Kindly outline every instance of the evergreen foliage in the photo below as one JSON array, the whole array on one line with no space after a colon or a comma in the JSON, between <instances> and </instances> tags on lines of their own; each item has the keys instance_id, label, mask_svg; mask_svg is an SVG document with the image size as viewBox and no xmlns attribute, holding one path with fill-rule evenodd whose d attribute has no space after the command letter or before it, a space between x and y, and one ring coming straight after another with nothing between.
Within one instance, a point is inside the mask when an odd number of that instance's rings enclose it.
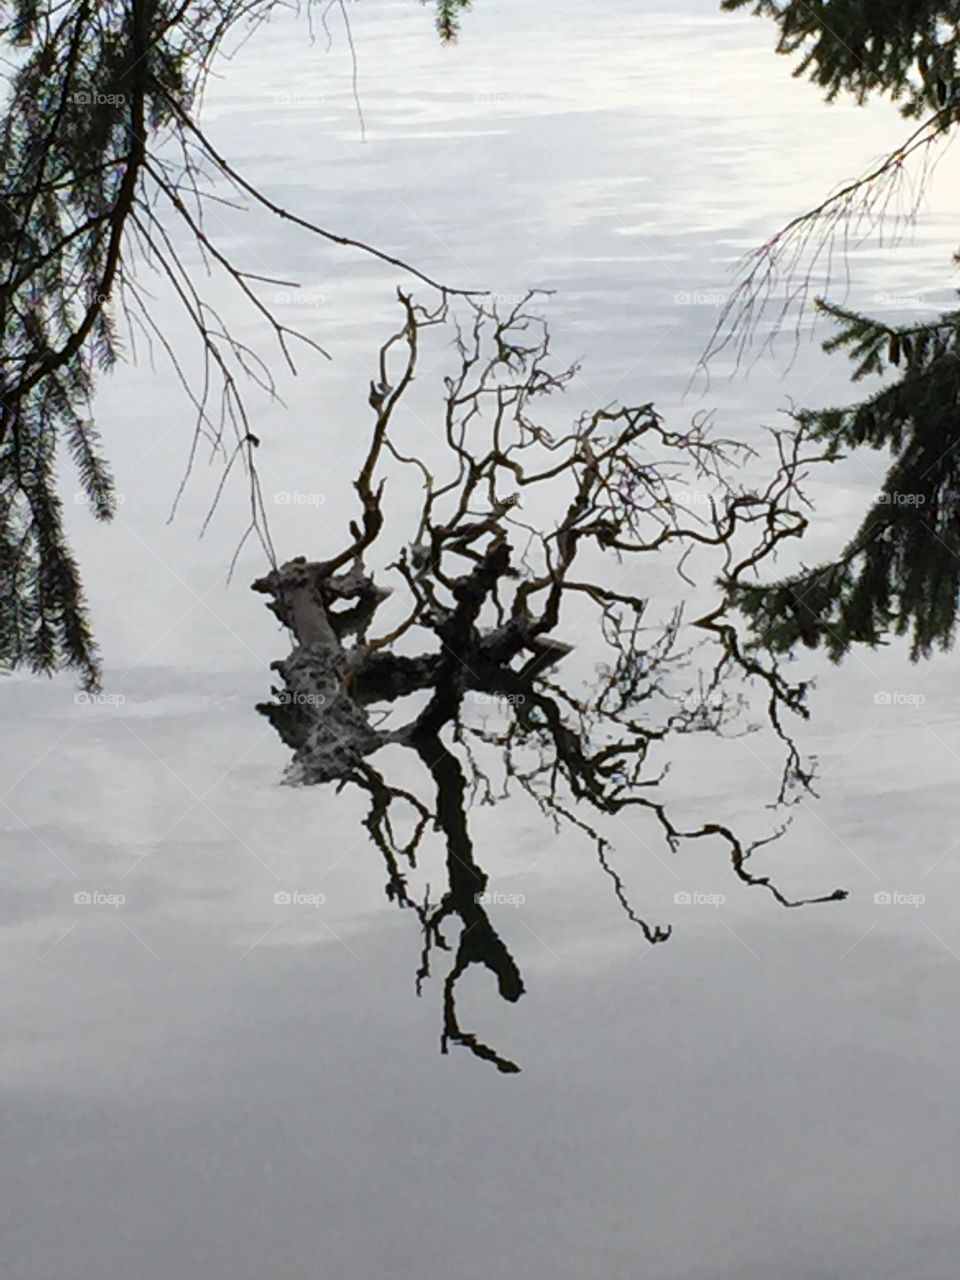
<instances>
[{"instance_id":1,"label":"evergreen foliage","mask_svg":"<svg viewBox=\"0 0 960 1280\"><path fill-rule=\"evenodd\" d=\"M209 196L200 167L234 181L280 216L289 217L236 175L204 138L194 111L211 65L227 37L243 38L269 17L278 0L200 0L17 0L0 8L0 44L6 57L6 99L0 121L0 647L0 667L24 664L38 672L75 667L90 686L98 679L98 658L78 569L66 539L57 471L64 453L72 460L79 483L76 499L103 521L112 517L115 500L108 466L101 453L90 406L99 378L123 357L118 319L172 355L169 337L157 330L131 267L135 251L166 279L184 306L210 372L222 379L224 405L247 455L254 448L229 364L249 370L254 358L232 339L177 257L170 234L171 221L184 220L205 255L225 270L272 325L288 363L284 329L252 293L249 275L234 268L203 230L202 201ZM436 17L442 35L453 38L460 4L439 3ZM206 415L206 387L197 425L219 446L221 429ZM342 245L358 243L300 221L300 225ZM261 386L269 383L269 373L257 366Z\"/></svg>"},{"instance_id":2,"label":"evergreen foliage","mask_svg":"<svg viewBox=\"0 0 960 1280\"><path fill-rule=\"evenodd\" d=\"M960 459L957 406L960 401L960 312L949 313L927 326L891 326L834 306L820 305L841 327L825 346L832 350L845 350L855 364L854 380L898 370L900 375L863 401L850 407L801 411L793 416L805 433L826 443L836 458L845 449L889 450L893 459L882 488L852 540L834 562L809 569L771 586L740 587L737 602L752 616L761 642L774 651L788 651L799 641L811 647L823 646L836 661L856 642L876 647L888 633L911 635L913 657L927 656L935 645L946 649L955 639L960 578Z\"/></svg>"},{"instance_id":3,"label":"evergreen foliage","mask_svg":"<svg viewBox=\"0 0 960 1280\"><path fill-rule=\"evenodd\" d=\"M960 311L950 310L921 324L895 325L820 300L817 306L837 327L823 349L846 354L853 363L853 382L882 376L884 384L866 398L843 408L805 409L793 415L798 426L825 445L830 457L859 447L885 452L891 461L881 489L853 538L834 561L803 570L774 584L739 586L736 599L753 621L757 644L780 653L799 643L824 648L836 662L859 642L874 647L891 635L909 635L914 660L952 645L956 634L960 568ZM794 74L810 76L832 100L845 91L862 103L873 93L898 101L905 116L924 119L912 144L891 153L889 162L788 228L794 242L827 219L831 235L841 224L830 220L836 207L843 218L856 217L856 197L869 202L871 185L897 177L909 147L939 141L951 133L960 115L958 63L960 4L894 0L845 0L841 3L764 0L722 0L725 10L745 8L775 19L780 29L778 52L801 56Z\"/></svg>"},{"instance_id":4,"label":"evergreen foliage","mask_svg":"<svg viewBox=\"0 0 960 1280\"><path fill-rule=\"evenodd\" d=\"M848 91L861 103L876 92L900 102L904 114L915 118L931 107L939 109L951 102L960 83L957 66L960 49L960 4L931 0L767 0L722 0L722 9L733 11L749 7L754 14L774 18L779 28L778 53L801 56L794 75L807 76L826 90L829 101Z\"/></svg>"},{"instance_id":5,"label":"evergreen foliage","mask_svg":"<svg viewBox=\"0 0 960 1280\"><path fill-rule=\"evenodd\" d=\"M436 25L441 40L446 43L451 43L455 41L459 33L460 16L470 6L471 0L436 0Z\"/></svg>"}]
</instances>

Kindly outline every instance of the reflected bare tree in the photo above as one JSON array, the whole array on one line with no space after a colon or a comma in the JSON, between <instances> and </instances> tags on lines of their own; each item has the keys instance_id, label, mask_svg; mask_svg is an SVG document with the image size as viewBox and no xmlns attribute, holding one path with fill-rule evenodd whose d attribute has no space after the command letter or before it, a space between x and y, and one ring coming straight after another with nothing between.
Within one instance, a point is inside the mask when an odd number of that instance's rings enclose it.
<instances>
[{"instance_id":1,"label":"reflected bare tree","mask_svg":"<svg viewBox=\"0 0 960 1280\"><path fill-rule=\"evenodd\" d=\"M812 786L812 775L785 727L785 715L806 716L804 683L792 683L778 665L743 651L729 596L784 540L801 535L807 523L800 485L807 467L819 458L800 433L773 435L778 461L762 491L746 489L734 479L752 451L711 434L704 420L682 433L669 431L651 405L598 407L558 433L544 425L547 398L568 387L577 367L554 367L546 324L532 310L532 294L504 313L482 301L444 297L431 309L400 292L402 323L383 345L369 395L373 418L369 449L354 483L360 510L342 547L324 560L294 559L253 583L293 638L291 654L272 665L281 680L260 708L293 751L289 782L359 786L369 797L366 827L387 868L387 896L418 918L423 938L418 991L442 951L452 956L444 982L442 1050L456 1043L508 1073L519 1067L461 1026L456 1000L459 981L473 964L490 969L503 999L514 1003L525 991L520 971L491 918L486 875L475 857L468 816L473 805L495 803L516 788L534 800L548 822L581 830L624 911L651 945L667 940L671 927L649 923L632 905L603 830L603 817L641 809L658 825L671 851L690 840L718 840L743 884L765 888L783 907L841 899L841 890L812 899L792 899L752 865L753 853L782 833L785 823L752 845L719 820L686 827L672 816L662 790L667 767L651 755L680 734L744 732L745 687L762 691L767 725L783 751L778 805L788 805ZM631 590L639 556L673 554L680 580L692 588L691 556L715 556L710 605L687 622L683 606L671 607L664 622L647 624L648 601ZM453 356L438 414L443 443L429 455L404 443L412 425L425 435L414 380L425 344L434 338ZM414 896L409 876L434 831L444 843L446 886L439 898ZM432 782L432 798L371 762L380 751L396 766L399 747ZM403 511L385 513L385 485L401 486L410 472L422 494L406 527ZM604 655L595 672L579 675L569 637L587 628ZM711 492L695 512L679 498L691 483ZM695 690L686 674L693 649L701 650ZM680 637L691 627L698 641L684 649Z\"/></svg>"}]
</instances>

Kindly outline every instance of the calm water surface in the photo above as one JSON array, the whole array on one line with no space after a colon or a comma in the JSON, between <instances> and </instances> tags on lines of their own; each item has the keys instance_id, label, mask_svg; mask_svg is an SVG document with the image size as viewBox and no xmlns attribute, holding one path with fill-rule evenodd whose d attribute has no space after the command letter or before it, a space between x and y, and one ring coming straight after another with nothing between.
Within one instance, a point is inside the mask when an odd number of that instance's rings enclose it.
<instances>
[{"instance_id":1,"label":"calm water surface","mask_svg":"<svg viewBox=\"0 0 960 1280\"><path fill-rule=\"evenodd\" d=\"M463 1020L524 1066L508 1079L459 1050L439 1055L439 983L413 993L420 941L412 920L387 903L359 797L279 787L286 753L254 709L284 641L247 584L263 567L250 549L228 591L223 575L244 521L242 488L230 491L209 535L195 538L220 472L201 464L174 525L165 522L189 444L190 417L169 369L143 362L105 386L98 409L125 502L112 530L74 514L115 705L77 706L70 681L5 680L2 755L3 1148L1 1274L16 1280L582 1279L725 1280L767 1275L789 1280L951 1280L956 1274L960 1116L955 1103L960 985L960 879L956 814L960 710L952 657L913 669L897 646L817 673L814 715L801 740L821 761L821 803L804 807L768 865L796 896L849 887L848 903L788 913L735 881L717 848L668 854L648 827L619 824L616 864L649 917L676 925L673 941L652 951L623 916L582 839L553 832L520 800L473 815L478 849L499 890L526 898L497 917L529 990L518 1006L502 1005L487 979L470 974L460 996ZM655 402L673 423L711 407L723 432L754 440L790 399L813 404L845 396L844 372L806 342L788 371L789 342L745 376L684 393L740 254L900 137L894 112L825 106L770 53L771 30L700 3L478 3L455 50L436 47L427 9L371 0L351 10L367 134L361 141L342 26L310 48L304 23L278 22L218 70L205 115L214 140L279 203L401 255L448 282L512 295L531 284L557 291L545 304L561 356L584 360L568 412L620 397ZM266 493L319 492L322 505L272 504L273 534L281 557L332 550L353 510L348 482L365 441L369 360L395 320L397 273L285 230L263 216L219 211L210 225L250 271L301 281L300 295L277 287L273 304L331 351L282 383L285 407L254 399ZM947 158L911 241L895 252L872 243L855 251L853 301L870 308L943 304L958 199ZM773 754L751 740L689 750L671 792L686 814L729 817L758 835L769 825ZM851 531L884 466L865 457L819 481L811 561ZM209 285L239 333L266 342L227 288ZM324 909L273 906L277 890L324 893ZM725 894L723 908L676 908L679 891ZM670 595L663 568L637 569L636 588ZM879 892L925 895L922 909L874 905ZM73 905L82 891L125 894L123 907ZM877 705L881 691L924 695L923 704Z\"/></svg>"}]
</instances>

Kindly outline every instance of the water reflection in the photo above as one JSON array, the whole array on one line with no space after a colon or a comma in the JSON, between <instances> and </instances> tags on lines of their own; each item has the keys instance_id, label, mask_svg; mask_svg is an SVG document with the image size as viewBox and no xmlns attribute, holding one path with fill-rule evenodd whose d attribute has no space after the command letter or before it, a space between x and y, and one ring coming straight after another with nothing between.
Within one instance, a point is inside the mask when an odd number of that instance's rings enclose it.
<instances>
[{"instance_id":1,"label":"water reflection","mask_svg":"<svg viewBox=\"0 0 960 1280\"><path fill-rule=\"evenodd\" d=\"M429 307L400 292L402 324L381 346L368 397L373 417L369 447L353 484L361 507L345 545L327 560L293 559L254 583L295 642L289 657L272 665L282 680L262 710L294 753L289 779L297 784L355 784L370 795L366 827L385 861L388 897L416 914L424 936L417 990L433 973L439 951L453 956L443 984L443 1050L456 1043L508 1073L518 1066L460 1024L457 987L473 964L489 969L504 1000L515 1003L524 992L522 977L489 912L488 878L475 857L468 816L473 804L494 804L513 790L525 793L554 827L570 824L588 841L624 912L651 945L667 941L671 928L649 923L635 910L610 859L604 821L628 810L645 813L673 850L684 840L718 839L742 883L765 888L784 906L800 906L751 866L752 853L784 829L750 845L721 821L679 824L665 796L666 746L684 735L741 733L756 690L784 760L776 804L789 807L813 781L785 727L786 715L806 716L806 688L744 643L726 603L745 577L806 525L798 479L819 456L800 431L775 436L777 462L764 485L744 485L742 466L752 451L713 434L704 420L670 431L650 404L601 407L558 429L550 406L577 371L552 363L549 333L529 293L507 308L445 295ZM649 600L635 590L635 564L650 557L675 563L685 599L658 621L647 617ZM436 900L414 896L407 878L429 831L439 831L445 848L445 888ZM421 764L416 781L374 767L370 758L398 750ZM443 369L441 410L429 393L415 394L415 378L423 363L427 388L437 379L435 359ZM592 669L579 660L573 640L585 632L597 640ZM420 493L419 501L387 506L388 490ZM433 795L423 792L423 770L432 781ZM806 902L841 899L841 890Z\"/></svg>"}]
</instances>

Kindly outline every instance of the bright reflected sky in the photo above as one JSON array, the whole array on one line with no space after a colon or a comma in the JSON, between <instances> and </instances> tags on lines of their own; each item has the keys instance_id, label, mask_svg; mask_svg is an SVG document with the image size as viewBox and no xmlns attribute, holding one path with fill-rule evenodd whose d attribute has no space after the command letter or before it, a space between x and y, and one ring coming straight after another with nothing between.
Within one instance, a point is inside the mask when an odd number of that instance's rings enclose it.
<instances>
[{"instance_id":1,"label":"bright reflected sky","mask_svg":"<svg viewBox=\"0 0 960 1280\"><path fill-rule=\"evenodd\" d=\"M285 751L255 711L285 640L247 585L264 567L251 545L228 591L222 581L245 519L243 484L232 486L205 540L196 537L221 472L201 463L172 526L166 522L190 443L191 414L161 359L115 373L96 406L123 502L113 528L95 527L63 481L115 705L77 706L71 681L3 681L3 957L4 1233L0 1271L14 1280L374 1280L582 1280L723 1280L767 1274L781 1280L954 1280L957 1245L956 997L960 979L960 886L955 835L960 709L951 656L914 669L900 647L807 668L819 678L802 744L821 758L822 802L805 807L768 863L793 894L852 889L848 904L788 913L734 881L716 848L669 855L653 829L625 824L615 837L617 864L648 916L677 925L672 942L651 952L621 914L588 848L520 803L474 814L477 845L498 889L525 893L524 909L497 919L523 970L529 994L508 1009L472 974L462 996L464 1021L524 1065L509 1081L460 1052L439 1056L440 986L412 991L420 944L413 922L387 903L357 797L280 787ZM511 294L531 284L557 290L546 305L561 356L584 361L568 412L616 397L655 401L672 422L714 407L720 430L752 439L789 404L843 400L846 371L806 341L789 371L790 340L744 375L684 394L740 255L906 135L893 109L827 106L773 54L770 27L711 6L477 0L455 49L436 45L428 8L367 0L351 12L367 140L361 141L341 18L332 10L333 48L309 47L303 22L279 21L216 71L204 117L215 144L278 203L404 257L449 282ZM334 551L354 510L349 481L365 440L370 360L395 321L398 275L257 215L220 212L208 224L245 268L302 284L263 295L331 351L330 363L302 351L299 377L280 379L285 407L250 396L279 556ZM948 303L958 192L948 153L910 243L854 252L852 302L917 311ZM776 762L746 741L689 751L674 783L677 803L764 831ZM855 459L821 480L809 560L840 545L884 471L881 458ZM207 286L240 335L268 346L249 311L216 279ZM325 910L275 911L279 887L324 892ZM672 900L678 891L724 892L724 908L680 912ZM126 894L122 909L74 907L79 890ZM885 891L925 894L922 909L873 904ZM880 691L923 694L924 704L878 706ZM157 297L157 317L188 341L168 299ZM312 505L273 500L294 491L321 495ZM669 592L668 579L650 566L651 590Z\"/></svg>"}]
</instances>

